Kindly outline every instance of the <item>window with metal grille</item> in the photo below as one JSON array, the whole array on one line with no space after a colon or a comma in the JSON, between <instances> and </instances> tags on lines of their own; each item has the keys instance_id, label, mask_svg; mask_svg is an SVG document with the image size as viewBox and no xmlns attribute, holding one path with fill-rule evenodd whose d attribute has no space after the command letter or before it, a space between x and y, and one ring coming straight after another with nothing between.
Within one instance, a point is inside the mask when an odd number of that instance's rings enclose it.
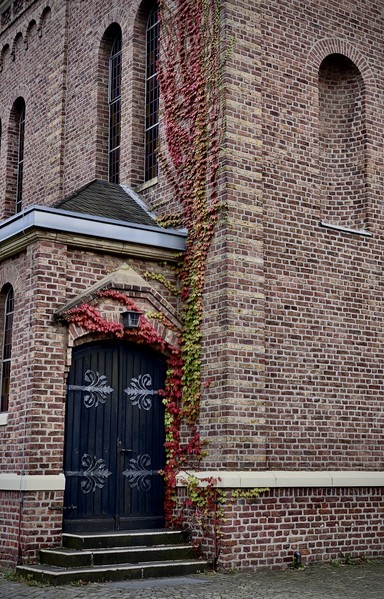
<instances>
[{"instance_id":1,"label":"window with metal grille","mask_svg":"<svg viewBox=\"0 0 384 599\"><path fill-rule=\"evenodd\" d=\"M2 349L1 374L1 387L0 408L0 412L4 412L8 411L9 399L10 377L12 346L12 335L14 306L14 297L13 288L9 286L6 296L4 306L4 327Z\"/></svg>"},{"instance_id":2,"label":"window with metal grille","mask_svg":"<svg viewBox=\"0 0 384 599\"><path fill-rule=\"evenodd\" d=\"M120 177L120 144L121 122L121 84L122 62L122 39L120 33L115 38L112 46L109 63L109 164L109 182L114 183L119 183Z\"/></svg>"},{"instance_id":3,"label":"window with metal grille","mask_svg":"<svg viewBox=\"0 0 384 599\"><path fill-rule=\"evenodd\" d=\"M20 111L18 117L18 144L17 167L16 194L16 213L20 212L22 208L23 179L24 147L25 118L25 103L20 107Z\"/></svg>"},{"instance_id":4,"label":"window with metal grille","mask_svg":"<svg viewBox=\"0 0 384 599\"><path fill-rule=\"evenodd\" d=\"M159 88L157 74L157 64L159 40L159 12L156 6L151 12L148 18L146 32L146 74L145 127L145 181L148 181L157 176L158 165L157 164L157 151L159 128Z\"/></svg>"}]
</instances>

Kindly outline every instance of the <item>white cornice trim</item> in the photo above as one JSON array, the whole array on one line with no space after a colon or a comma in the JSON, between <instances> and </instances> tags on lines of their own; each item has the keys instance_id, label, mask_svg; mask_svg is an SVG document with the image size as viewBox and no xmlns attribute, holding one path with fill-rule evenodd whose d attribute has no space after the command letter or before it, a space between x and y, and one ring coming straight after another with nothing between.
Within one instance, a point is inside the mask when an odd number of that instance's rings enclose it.
<instances>
[{"instance_id":1,"label":"white cornice trim","mask_svg":"<svg viewBox=\"0 0 384 599\"><path fill-rule=\"evenodd\" d=\"M58 232L64 232L76 235L86 236L154 247L176 251L183 251L185 247L186 232L181 230L165 229L110 219L97 217L89 215L52 208L37 206L32 206L24 211L0 223L0 245L18 235L23 234L32 229L43 229Z\"/></svg>"},{"instance_id":2,"label":"white cornice trim","mask_svg":"<svg viewBox=\"0 0 384 599\"><path fill-rule=\"evenodd\" d=\"M14 473L0 473L0 490L5 491L20 491L24 492L31 491L63 491L65 488L65 478L64 474L52 475L21 475Z\"/></svg>"},{"instance_id":3,"label":"white cornice trim","mask_svg":"<svg viewBox=\"0 0 384 599\"><path fill-rule=\"evenodd\" d=\"M325 488L344 487L384 487L384 471L192 471L188 472L180 472L177 476L177 486L185 486L189 476L194 476L199 479L214 478L217 482L217 488L256 488L260 487L277 488L314 488L321 487ZM200 486L206 486L207 483L202 482Z\"/></svg>"}]
</instances>

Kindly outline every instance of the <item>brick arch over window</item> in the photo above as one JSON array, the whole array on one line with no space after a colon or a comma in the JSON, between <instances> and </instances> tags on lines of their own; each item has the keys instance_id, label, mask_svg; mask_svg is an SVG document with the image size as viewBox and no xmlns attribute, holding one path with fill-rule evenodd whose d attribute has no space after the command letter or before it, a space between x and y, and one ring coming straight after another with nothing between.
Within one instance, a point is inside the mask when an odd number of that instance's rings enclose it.
<instances>
[{"instance_id":1,"label":"brick arch over window","mask_svg":"<svg viewBox=\"0 0 384 599\"><path fill-rule=\"evenodd\" d=\"M360 72L369 97L371 97L377 89L377 85L371 68L365 56L354 46L345 40L337 38L323 38L316 43L310 50L306 63L306 68L311 70L315 77L324 59L328 56L334 54L340 54L350 59L356 66Z\"/></svg>"},{"instance_id":2,"label":"brick arch over window","mask_svg":"<svg viewBox=\"0 0 384 599\"><path fill-rule=\"evenodd\" d=\"M11 49L9 43L7 43L2 47L0 55L0 72L4 71L4 66L7 61L11 55Z\"/></svg>"},{"instance_id":3,"label":"brick arch over window","mask_svg":"<svg viewBox=\"0 0 384 599\"><path fill-rule=\"evenodd\" d=\"M31 40L34 36L38 29L37 24L35 19L32 19L29 23L27 28L26 31L24 41L26 51L27 50L29 46Z\"/></svg>"},{"instance_id":4,"label":"brick arch over window","mask_svg":"<svg viewBox=\"0 0 384 599\"><path fill-rule=\"evenodd\" d=\"M367 225L367 161L366 148L367 144L365 90L364 84L360 71L350 59L340 54L331 54L324 59L320 65L318 82L319 104L319 164L321 183L322 220L328 223L356 229L365 229Z\"/></svg>"},{"instance_id":5,"label":"brick arch over window","mask_svg":"<svg viewBox=\"0 0 384 599\"><path fill-rule=\"evenodd\" d=\"M13 61L15 60L18 53L19 53L23 46L23 36L21 32L18 32L15 37L12 46L11 56Z\"/></svg>"}]
</instances>

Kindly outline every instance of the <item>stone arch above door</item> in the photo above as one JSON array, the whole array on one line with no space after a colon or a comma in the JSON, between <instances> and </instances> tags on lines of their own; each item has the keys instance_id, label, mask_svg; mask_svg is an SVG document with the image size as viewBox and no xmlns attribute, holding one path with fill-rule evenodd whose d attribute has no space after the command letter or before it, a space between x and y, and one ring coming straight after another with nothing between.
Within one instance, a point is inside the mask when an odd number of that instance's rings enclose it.
<instances>
[{"instance_id":1,"label":"stone arch above door","mask_svg":"<svg viewBox=\"0 0 384 599\"><path fill-rule=\"evenodd\" d=\"M103 292L114 291L122 293L141 310L157 334L167 345L178 346L178 340L181 329L180 319L173 306L152 286L138 273L128 265L124 264L118 269L112 272L64 305L57 311L56 316L59 320L66 321L68 312L81 306L87 304L98 310L103 318L109 322L117 324L121 323L122 314L126 308L112 297L103 297ZM90 333L89 329L80 325L69 322L68 333L68 348L89 339Z\"/></svg>"}]
</instances>

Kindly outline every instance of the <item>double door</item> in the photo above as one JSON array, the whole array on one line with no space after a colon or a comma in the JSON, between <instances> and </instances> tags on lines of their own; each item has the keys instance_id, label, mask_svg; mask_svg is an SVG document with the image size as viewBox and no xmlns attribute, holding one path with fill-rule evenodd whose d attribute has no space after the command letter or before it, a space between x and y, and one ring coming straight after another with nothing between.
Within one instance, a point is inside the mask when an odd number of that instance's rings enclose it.
<instances>
[{"instance_id":1,"label":"double door","mask_svg":"<svg viewBox=\"0 0 384 599\"><path fill-rule=\"evenodd\" d=\"M153 528L163 526L163 504L164 500L163 479L159 471L164 467L165 457L164 409L159 391L164 388L166 367L161 356L145 347L113 342L84 345L74 349L72 365L68 379L66 414L64 469L66 480L64 504L64 529L68 532L101 530Z\"/></svg>"}]
</instances>

